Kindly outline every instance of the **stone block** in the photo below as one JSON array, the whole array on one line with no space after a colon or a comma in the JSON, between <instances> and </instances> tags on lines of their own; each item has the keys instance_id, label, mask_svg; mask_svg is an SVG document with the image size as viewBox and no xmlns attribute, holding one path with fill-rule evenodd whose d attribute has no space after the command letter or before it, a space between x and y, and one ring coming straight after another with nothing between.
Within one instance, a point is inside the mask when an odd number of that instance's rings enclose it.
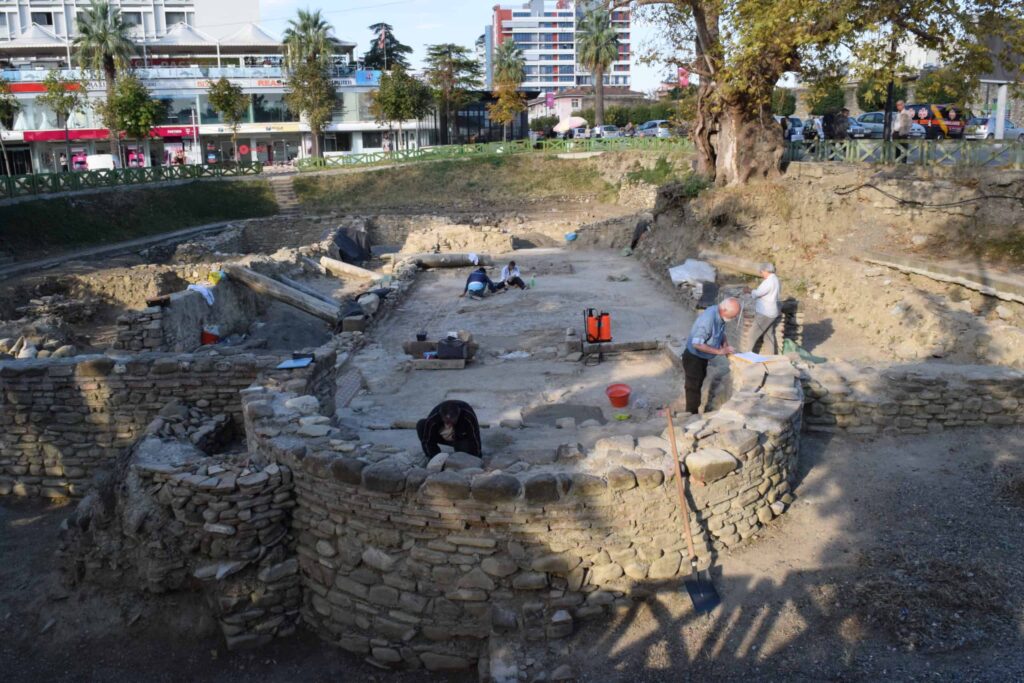
<instances>
[{"instance_id":1,"label":"stone block","mask_svg":"<svg viewBox=\"0 0 1024 683\"><path fill-rule=\"evenodd\" d=\"M719 447L738 457L758 446L759 435L756 431L745 429L736 429L719 432L715 439Z\"/></svg>"},{"instance_id":2,"label":"stone block","mask_svg":"<svg viewBox=\"0 0 1024 683\"><path fill-rule=\"evenodd\" d=\"M500 473L480 475L473 478L471 486L471 494L474 499L484 502L505 502L514 500L518 498L523 488L522 484L516 476Z\"/></svg>"},{"instance_id":3,"label":"stone block","mask_svg":"<svg viewBox=\"0 0 1024 683\"><path fill-rule=\"evenodd\" d=\"M405 489L406 472L394 462L384 461L367 467L362 470L362 485L369 490L386 493L399 493Z\"/></svg>"},{"instance_id":4,"label":"stone block","mask_svg":"<svg viewBox=\"0 0 1024 683\"><path fill-rule=\"evenodd\" d=\"M682 559L679 551L672 551L651 563L648 573L648 578L654 580L658 580L671 578L677 575L679 571Z\"/></svg>"},{"instance_id":5,"label":"stone block","mask_svg":"<svg viewBox=\"0 0 1024 683\"><path fill-rule=\"evenodd\" d=\"M500 555L484 558L481 563L481 567L483 571L492 576L501 577L506 577L516 572L518 568L517 564L508 556Z\"/></svg>"},{"instance_id":6,"label":"stone block","mask_svg":"<svg viewBox=\"0 0 1024 683\"><path fill-rule=\"evenodd\" d=\"M286 577L298 573L298 558L294 557L279 563L264 568L260 570L257 576L259 580L265 583L274 583Z\"/></svg>"},{"instance_id":7,"label":"stone block","mask_svg":"<svg viewBox=\"0 0 1024 683\"><path fill-rule=\"evenodd\" d=\"M632 471L624 467L618 467L609 471L606 475L609 487L613 490L629 490L637 487L637 479Z\"/></svg>"},{"instance_id":8,"label":"stone block","mask_svg":"<svg viewBox=\"0 0 1024 683\"><path fill-rule=\"evenodd\" d=\"M685 465L691 476L705 483L710 483L722 478L734 471L739 465L739 461L729 453L722 449L702 449L685 457Z\"/></svg>"},{"instance_id":9,"label":"stone block","mask_svg":"<svg viewBox=\"0 0 1024 683\"><path fill-rule=\"evenodd\" d=\"M362 472L367 466L366 462L354 458L344 457L335 457L330 464L330 471L333 477L338 481L352 485L358 485L362 483Z\"/></svg>"},{"instance_id":10,"label":"stone block","mask_svg":"<svg viewBox=\"0 0 1024 683\"><path fill-rule=\"evenodd\" d=\"M104 377L109 375L113 370L116 362L110 358L103 357L89 359L78 363L75 367L75 374L80 377ZM178 371L178 363L166 358L174 365L170 372ZM156 372L157 363L154 362L153 371Z\"/></svg>"},{"instance_id":11,"label":"stone block","mask_svg":"<svg viewBox=\"0 0 1024 683\"><path fill-rule=\"evenodd\" d=\"M461 473L453 471L446 471L429 475L419 490L424 495L452 500L461 500L469 497L470 491L470 482L467 476Z\"/></svg>"},{"instance_id":12,"label":"stone block","mask_svg":"<svg viewBox=\"0 0 1024 683\"><path fill-rule=\"evenodd\" d=\"M525 486L525 496L528 503L544 503L557 501L560 497L559 484L558 480L554 474L546 473L541 473L533 476L526 481Z\"/></svg>"},{"instance_id":13,"label":"stone block","mask_svg":"<svg viewBox=\"0 0 1024 683\"><path fill-rule=\"evenodd\" d=\"M661 486L665 479L665 475L663 471L658 469L640 468L634 471L639 487L646 489L652 489Z\"/></svg>"},{"instance_id":14,"label":"stone block","mask_svg":"<svg viewBox=\"0 0 1024 683\"><path fill-rule=\"evenodd\" d=\"M630 435L618 435L620 436L606 437L598 440L595 445L594 452L597 457L605 457L614 452L632 452L635 447L635 439Z\"/></svg>"},{"instance_id":15,"label":"stone block","mask_svg":"<svg viewBox=\"0 0 1024 683\"><path fill-rule=\"evenodd\" d=\"M608 493L608 485L605 479L600 477L583 473L573 473L571 478L572 484L572 490L577 496L586 497L600 496Z\"/></svg>"},{"instance_id":16,"label":"stone block","mask_svg":"<svg viewBox=\"0 0 1024 683\"><path fill-rule=\"evenodd\" d=\"M596 585L601 585L609 583L618 579L625 573L620 565L613 563L595 567L591 569L590 582Z\"/></svg>"},{"instance_id":17,"label":"stone block","mask_svg":"<svg viewBox=\"0 0 1024 683\"><path fill-rule=\"evenodd\" d=\"M285 402L285 406L290 409L298 412L303 415L309 416L319 413L320 407L319 400L314 396L307 395L289 399Z\"/></svg>"},{"instance_id":18,"label":"stone block","mask_svg":"<svg viewBox=\"0 0 1024 683\"><path fill-rule=\"evenodd\" d=\"M474 568L460 578L456 585L460 588L478 589L487 591L491 591L495 589L496 585L492 579L480 568Z\"/></svg>"},{"instance_id":19,"label":"stone block","mask_svg":"<svg viewBox=\"0 0 1024 683\"><path fill-rule=\"evenodd\" d=\"M392 571L396 564L397 560L380 549L373 547L367 547L363 552L361 556L363 563L372 568L385 573Z\"/></svg>"},{"instance_id":20,"label":"stone block","mask_svg":"<svg viewBox=\"0 0 1024 683\"><path fill-rule=\"evenodd\" d=\"M571 553L553 553L535 559L531 564L533 571L550 573L562 575L566 575L578 566L583 561L580 557Z\"/></svg>"},{"instance_id":21,"label":"stone block","mask_svg":"<svg viewBox=\"0 0 1024 683\"><path fill-rule=\"evenodd\" d=\"M424 652L420 654L420 658L425 668L429 671L454 671L466 669L470 668L470 661L465 658L448 654L429 652Z\"/></svg>"},{"instance_id":22,"label":"stone block","mask_svg":"<svg viewBox=\"0 0 1024 683\"><path fill-rule=\"evenodd\" d=\"M513 577L512 586L518 590L540 590L546 588L548 583L546 574L538 572L523 572Z\"/></svg>"}]
</instances>

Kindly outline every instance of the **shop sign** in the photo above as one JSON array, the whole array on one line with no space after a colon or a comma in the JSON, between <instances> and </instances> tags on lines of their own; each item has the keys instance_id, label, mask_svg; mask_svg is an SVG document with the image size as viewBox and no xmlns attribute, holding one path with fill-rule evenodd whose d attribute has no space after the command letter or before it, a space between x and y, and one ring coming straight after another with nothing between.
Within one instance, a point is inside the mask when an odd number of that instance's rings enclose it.
<instances>
[{"instance_id":1,"label":"shop sign","mask_svg":"<svg viewBox=\"0 0 1024 683\"><path fill-rule=\"evenodd\" d=\"M154 137L166 138L171 137L193 137L196 133L196 127L192 126L158 126L151 129L151 135Z\"/></svg>"}]
</instances>

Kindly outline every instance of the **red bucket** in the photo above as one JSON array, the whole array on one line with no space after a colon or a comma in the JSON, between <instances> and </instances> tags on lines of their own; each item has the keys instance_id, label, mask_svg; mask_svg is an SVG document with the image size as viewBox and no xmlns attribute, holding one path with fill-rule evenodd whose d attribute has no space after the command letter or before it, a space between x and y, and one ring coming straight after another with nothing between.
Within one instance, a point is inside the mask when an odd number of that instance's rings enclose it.
<instances>
[{"instance_id":1,"label":"red bucket","mask_svg":"<svg viewBox=\"0 0 1024 683\"><path fill-rule=\"evenodd\" d=\"M606 389L606 393L613 407L618 408L623 408L628 406L631 394L631 388L625 384L611 384Z\"/></svg>"}]
</instances>

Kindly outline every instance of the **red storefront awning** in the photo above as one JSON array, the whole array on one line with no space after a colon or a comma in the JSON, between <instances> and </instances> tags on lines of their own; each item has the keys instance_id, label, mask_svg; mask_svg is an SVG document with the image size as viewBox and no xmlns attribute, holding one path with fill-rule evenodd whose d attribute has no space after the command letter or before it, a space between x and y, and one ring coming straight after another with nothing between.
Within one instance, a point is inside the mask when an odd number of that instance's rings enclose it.
<instances>
[{"instance_id":1,"label":"red storefront awning","mask_svg":"<svg viewBox=\"0 0 1024 683\"><path fill-rule=\"evenodd\" d=\"M193 137L197 132L195 126L158 126L151 129L151 136L160 138L181 137Z\"/></svg>"},{"instance_id":2,"label":"red storefront awning","mask_svg":"<svg viewBox=\"0 0 1024 683\"><path fill-rule=\"evenodd\" d=\"M61 142L65 140L65 132L62 130L43 130L39 131L24 131L23 135L26 142ZM110 134L107 129L72 129L68 131L68 135L71 140L99 140L108 139Z\"/></svg>"}]
</instances>

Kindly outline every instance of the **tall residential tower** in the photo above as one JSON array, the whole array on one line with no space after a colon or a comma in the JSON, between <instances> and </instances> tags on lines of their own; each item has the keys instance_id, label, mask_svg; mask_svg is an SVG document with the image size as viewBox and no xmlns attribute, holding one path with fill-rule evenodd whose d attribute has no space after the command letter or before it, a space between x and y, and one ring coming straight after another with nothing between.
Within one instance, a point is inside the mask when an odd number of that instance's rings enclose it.
<instances>
[{"instance_id":1,"label":"tall residential tower","mask_svg":"<svg viewBox=\"0 0 1024 683\"><path fill-rule=\"evenodd\" d=\"M526 63L526 79L522 89L554 92L592 84L592 75L577 62L576 35L578 25L592 2L584 0L531 0L524 4L494 5L492 23L488 28L492 43L486 55L486 74L492 74L494 51L506 40L513 39L523 51ZM604 79L607 85L630 87L630 64L632 53L630 39L631 18L628 8L612 12L612 22L618 33L620 44L618 60L614 62ZM487 87L493 87L489 77Z\"/></svg>"}]
</instances>

